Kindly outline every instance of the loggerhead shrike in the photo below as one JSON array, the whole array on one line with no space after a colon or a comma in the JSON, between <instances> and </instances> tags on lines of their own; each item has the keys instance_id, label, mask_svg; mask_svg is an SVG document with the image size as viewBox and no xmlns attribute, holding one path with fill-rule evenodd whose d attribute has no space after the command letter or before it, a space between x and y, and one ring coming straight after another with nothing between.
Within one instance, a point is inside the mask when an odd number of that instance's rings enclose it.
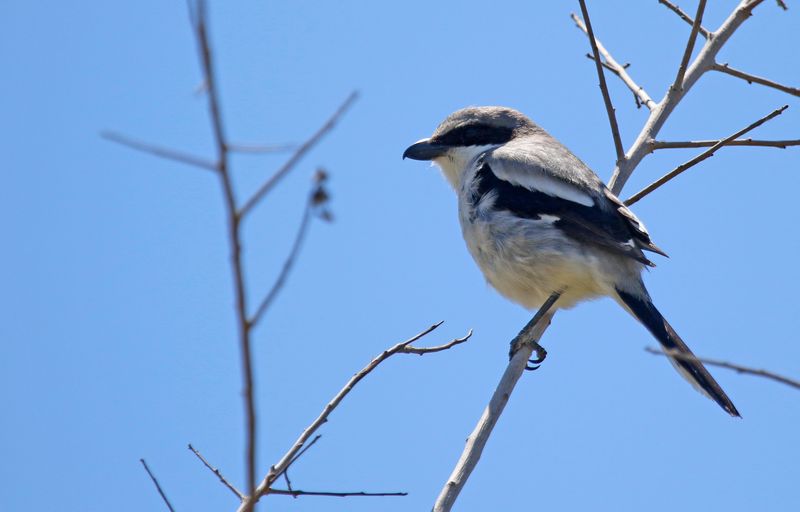
<instances>
[{"instance_id":1,"label":"loggerhead shrike","mask_svg":"<svg viewBox=\"0 0 800 512\"><path fill-rule=\"evenodd\" d=\"M669 357L675 368L701 392L715 401L732 416L739 416L737 409L719 385L654 306L641 278L645 266L654 266L642 250L667 255L652 242L644 225L604 184L592 170L553 137L518 111L502 107L469 107L451 114L436 129L431 137L417 142L406 149L403 158L434 161L458 195L458 212L463 235L470 253L491 285L507 298L529 309L539 308L554 291L563 291L554 308L569 308L583 300L604 296L613 298L648 329L667 352L686 354L685 358Z\"/></svg>"}]
</instances>

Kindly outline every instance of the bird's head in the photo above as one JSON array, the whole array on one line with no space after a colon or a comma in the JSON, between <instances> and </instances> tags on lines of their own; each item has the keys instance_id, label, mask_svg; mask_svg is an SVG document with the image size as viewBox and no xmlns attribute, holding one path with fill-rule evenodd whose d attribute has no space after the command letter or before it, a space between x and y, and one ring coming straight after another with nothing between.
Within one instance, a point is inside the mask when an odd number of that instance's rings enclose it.
<instances>
[{"instance_id":1,"label":"bird's head","mask_svg":"<svg viewBox=\"0 0 800 512\"><path fill-rule=\"evenodd\" d=\"M438 165L454 188L459 188L461 175L467 167L478 155L507 143L515 138L529 134L538 129L537 125L518 111L509 108L489 106L490 107L470 107L459 110L449 115L436 129L431 137L419 141L407 148L403 154L403 158L432 161Z\"/></svg>"}]
</instances>

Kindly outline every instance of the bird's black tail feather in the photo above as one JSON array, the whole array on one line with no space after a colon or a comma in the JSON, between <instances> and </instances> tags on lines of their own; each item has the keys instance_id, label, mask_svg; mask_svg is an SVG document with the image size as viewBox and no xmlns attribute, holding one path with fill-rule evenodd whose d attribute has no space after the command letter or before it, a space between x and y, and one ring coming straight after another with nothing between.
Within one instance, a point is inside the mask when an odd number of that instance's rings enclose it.
<instances>
[{"instance_id":1,"label":"bird's black tail feather","mask_svg":"<svg viewBox=\"0 0 800 512\"><path fill-rule=\"evenodd\" d=\"M666 320L655 307L647 296L639 297L621 290L616 289L618 296L628 309L651 333L660 343L673 365L693 386L713 400L732 416L740 417L739 412L723 390L701 363L695 359L695 356Z\"/></svg>"}]
</instances>

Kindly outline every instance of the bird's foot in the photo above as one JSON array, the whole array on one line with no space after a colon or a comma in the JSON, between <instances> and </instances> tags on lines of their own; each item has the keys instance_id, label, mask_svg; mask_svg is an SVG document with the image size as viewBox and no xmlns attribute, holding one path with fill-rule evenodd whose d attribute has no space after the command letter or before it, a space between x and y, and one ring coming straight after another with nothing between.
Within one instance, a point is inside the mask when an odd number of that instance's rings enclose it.
<instances>
[{"instance_id":1,"label":"bird's foot","mask_svg":"<svg viewBox=\"0 0 800 512\"><path fill-rule=\"evenodd\" d=\"M547 350L536 342L529 342L533 347L533 349L536 353L536 358L530 359L526 365L525 369L531 371L538 369L545 360L547 356ZM517 342L511 344L509 355L509 359L513 358L520 348L521 348L522 344Z\"/></svg>"}]
</instances>

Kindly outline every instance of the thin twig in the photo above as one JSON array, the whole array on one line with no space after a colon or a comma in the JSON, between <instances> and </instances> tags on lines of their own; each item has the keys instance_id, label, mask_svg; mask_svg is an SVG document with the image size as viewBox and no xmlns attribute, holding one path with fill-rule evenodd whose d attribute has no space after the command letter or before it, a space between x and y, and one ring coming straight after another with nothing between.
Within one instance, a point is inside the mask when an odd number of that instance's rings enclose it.
<instances>
[{"instance_id":1,"label":"thin twig","mask_svg":"<svg viewBox=\"0 0 800 512\"><path fill-rule=\"evenodd\" d=\"M275 488L269 490L269 494L284 495L296 497L301 496L315 496L338 497L376 497L399 496L407 496L408 492L384 492L374 493L358 491L360 492L334 492L312 491L281 489L273 489Z\"/></svg>"},{"instance_id":2,"label":"thin twig","mask_svg":"<svg viewBox=\"0 0 800 512\"><path fill-rule=\"evenodd\" d=\"M744 80L751 84L755 83L779 90L794 96L800 96L800 88L793 87L784 85L774 81L761 77L747 73L731 67L726 63L722 64L714 63L710 69L716 71L724 73Z\"/></svg>"},{"instance_id":3,"label":"thin twig","mask_svg":"<svg viewBox=\"0 0 800 512\"><path fill-rule=\"evenodd\" d=\"M625 206L630 206L693 166L714 155L715 151L766 122L783 113L788 108L788 104L783 106L724 139L720 140L707 150L683 164L680 165L643 189L638 192L625 201Z\"/></svg>"},{"instance_id":4,"label":"thin twig","mask_svg":"<svg viewBox=\"0 0 800 512\"><path fill-rule=\"evenodd\" d=\"M625 157L618 126L613 105L611 101L599 55L598 43L594 35L585 0L579 0L583 18L585 20L586 32L589 38L592 51L599 80L599 84L608 116L614 142L617 162L621 162ZM577 21L577 17L573 14L573 19Z\"/></svg>"},{"instance_id":5,"label":"thin twig","mask_svg":"<svg viewBox=\"0 0 800 512\"><path fill-rule=\"evenodd\" d=\"M306 445L292 458L283 470L283 474L285 477L288 473L288 469L314 445L322 436L318 434ZM290 484L287 486L291 488Z\"/></svg>"},{"instance_id":6,"label":"thin twig","mask_svg":"<svg viewBox=\"0 0 800 512\"><path fill-rule=\"evenodd\" d=\"M512 346L519 348L511 359L489 403L473 431L467 439L466 445L458 462L439 495L433 508L433 512L449 512L478 462L492 431L504 409L517 382L524 371L533 350L549 324L554 312L550 310L562 293L558 292L552 294L512 342Z\"/></svg>"},{"instance_id":7,"label":"thin twig","mask_svg":"<svg viewBox=\"0 0 800 512\"><path fill-rule=\"evenodd\" d=\"M203 456L199 451L195 449L191 443L188 444L188 448L205 466L208 469L217 476L221 483L227 487L240 501L245 498L242 493L224 477L218 468L213 467Z\"/></svg>"},{"instance_id":8,"label":"thin twig","mask_svg":"<svg viewBox=\"0 0 800 512\"><path fill-rule=\"evenodd\" d=\"M151 471L146 462L142 457L140 461L156 488L162 499L168 508L171 512L175 512L175 510L170 502L166 496L158 481Z\"/></svg>"},{"instance_id":9,"label":"thin twig","mask_svg":"<svg viewBox=\"0 0 800 512\"><path fill-rule=\"evenodd\" d=\"M782 0L776 0L778 6L785 11L788 10L788 7L786 3Z\"/></svg>"},{"instance_id":10,"label":"thin twig","mask_svg":"<svg viewBox=\"0 0 800 512\"><path fill-rule=\"evenodd\" d=\"M198 0L192 9L190 1L190 9L200 53L210 115L217 152L217 167L221 180L228 225L231 263L233 274L235 302L241 359L246 422L245 443L246 478L248 495L252 495L255 490L255 478L257 446L257 439L254 376L251 351L251 330L247 320L247 306L241 246L240 217L228 165L229 156L222 118L219 96L207 30L207 17L205 0Z\"/></svg>"},{"instance_id":11,"label":"thin twig","mask_svg":"<svg viewBox=\"0 0 800 512\"><path fill-rule=\"evenodd\" d=\"M672 3L667 0L657 0L660 4L664 5L678 15L680 18L691 26L695 25L694 24L694 20L678 6ZM701 25L700 25L698 31L704 38L708 39L712 37L712 33Z\"/></svg>"},{"instance_id":12,"label":"thin twig","mask_svg":"<svg viewBox=\"0 0 800 512\"><path fill-rule=\"evenodd\" d=\"M774 147L784 149L793 146L800 146L800 139L786 140L760 140L747 138L749 139L741 139L728 142L726 146L766 147ZM719 142L718 140L701 140L697 141L651 141L652 150L709 147L713 146Z\"/></svg>"},{"instance_id":13,"label":"thin twig","mask_svg":"<svg viewBox=\"0 0 800 512\"><path fill-rule=\"evenodd\" d=\"M741 374L747 374L767 378L800 390L800 381L783 376L770 371L748 367L720 360L698 357L693 355L675 351L664 351L649 347L645 347L646 351L652 354L694 360L709 365L729 369Z\"/></svg>"},{"instance_id":14,"label":"thin twig","mask_svg":"<svg viewBox=\"0 0 800 512\"><path fill-rule=\"evenodd\" d=\"M328 419L330 415L361 380L373 371L383 362L395 354L403 353L405 349L440 326L443 322L438 322L407 340L399 343L381 353L362 369L354 375L324 408L317 418L308 425L293 445L269 471L257 488L255 493L247 496L239 508L239 512L250 510L261 497L272 492L271 486L274 482L291 463L311 437Z\"/></svg>"},{"instance_id":15,"label":"thin twig","mask_svg":"<svg viewBox=\"0 0 800 512\"><path fill-rule=\"evenodd\" d=\"M127 147L163 158L175 161L196 167L202 168L216 172L218 169L216 164L200 157L168 148L140 141L112 131L102 131L100 134L103 138Z\"/></svg>"},{"instance_id":16,"label":"thin twig","mask_svg":"<svg viewBox=\"0 0 800 512\"><path fill-rule=\"evenodd\" d=\"M294 150L297 148L297 144L238 144L228 143L228 151L245 154L255 154L274 153Z\"/></svg>"},{"instance_id":17,"label":"thin twig","mask_svg":"<svg viewBox=\"0 0 800 512\"><path fill-rule=\"evenodd\" d=\"M466 335L460 338L456 338L445 344L432 347L420 347L406 346L400 351L403 353L410 354L423 355L447 350L455 346L465 342L471 338L473 331L470 329Z\"/></svg>"},{"instance_id":18,"label":"thin twig","mask_svg":"<svg viewBox=\"0 0 800 512\"><path fill-rule=\"evenodd\" d=\"M255 326L266 312L284 285L296 261L306 235L310 223L313 206L311 197L310 196L306 205L293 243L289 253L274 284L259 305L257 309L248 322L250 326Z\"/></svg>"},{"instance_id":19,"label":"thin twig","mask_svg":"<svg viewBox=\"0 0 800 512\"><path fill-rule=\"evenodd\" d=\"M683 89L683 84L685 75L694 47L701 24L706 4L706 0L699 0L697 11L693 23L689 38L679 67L678 72L672 87L675 89Z\"/></svg>"},{"instance_id":20,"label":"thin twig","mask_svg":"<svg viewBox=\"0 0 800 512\"><path fill-rule=\"evenodd\" d=\"M622 80L624 84L628 87L637 99L637 103L640 102L646 106L651 111L656 104L642 86L638 85L630 76L627 72L627 68L630 64L621 65L615 60L611 54L597 38L594 38L598 50L603 57L601 64L612 72ZM572 12L571 17L577 27L581 30L588 36L588 32L587 27L581 19ZM594 61L593 54L587 54L587 57Z\"/></svg>"},{"instance_id":21,"label":"thin twig","mask_svg":"<svg viewBox=\"0 0 800 512\"><path fill-rule=\"evenodd\" d=\"M292 170L305 154L323 138L336 124L341 117L351 106L358 97L358 91L353 91L338 108L330 118L307 140L303 144L299 146L295 152L284 165L280 168L245 202L240 211L240 216L244 216L287 174Z\"/></svg>"}]
</instances>

